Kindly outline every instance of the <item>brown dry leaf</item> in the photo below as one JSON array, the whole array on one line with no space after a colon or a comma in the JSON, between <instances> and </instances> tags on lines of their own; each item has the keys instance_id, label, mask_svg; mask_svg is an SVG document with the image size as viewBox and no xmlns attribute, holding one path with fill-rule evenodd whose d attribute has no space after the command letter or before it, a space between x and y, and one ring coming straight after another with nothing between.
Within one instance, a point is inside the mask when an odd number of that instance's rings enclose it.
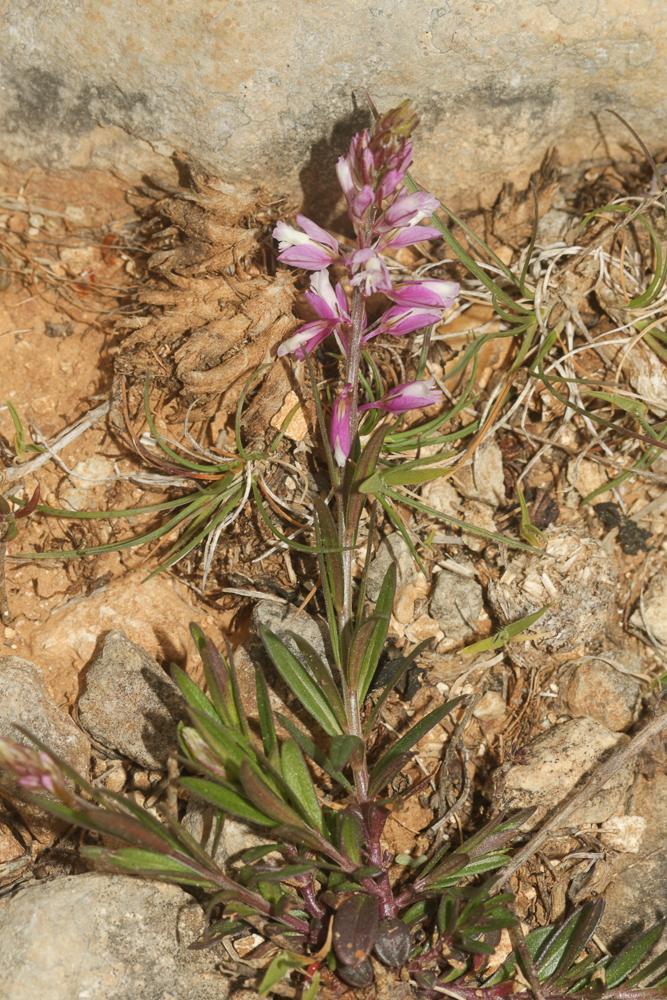
<instances>
[{"instance_id":1,"label":"brown dry leaf","mask_svg":"<svg viewBox=\"0 0 667 1000\"><path fill-rule=\"evenodd\" d=\"M136 314L119 325L127 334L115 362L115 375L137 380L149 375L181 393L187 402L198 400L203 413L214 403L217 409L230 414L251 374L274 354L275 347L296 327L293 315L294 281L289 271L281 270L273 277L263 272L262 241L272 213L261 207L262 195L257 189L231 187L190 163L186 164L190 187L177 189L162 185L167 197L151 198L140 207L145 219L140 229L151 253L147 262L147 274L136 296ZM276 410L269 411L268 400L261 410L265 428ZM273 398L279 410L285 391L280 400Z\"/></svg>"}]
</instances>

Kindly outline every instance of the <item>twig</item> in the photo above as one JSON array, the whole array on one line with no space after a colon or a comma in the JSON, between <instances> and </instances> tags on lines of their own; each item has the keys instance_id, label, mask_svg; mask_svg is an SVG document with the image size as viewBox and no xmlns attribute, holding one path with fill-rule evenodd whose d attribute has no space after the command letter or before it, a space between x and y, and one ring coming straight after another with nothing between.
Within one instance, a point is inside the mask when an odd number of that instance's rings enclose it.
<instances>
[{"instance_id":1,"label":"twig","mask_svg":"<svg viewBox=\"0 0 667 1000\"><path fill-rule=\"evenodd\" d=\"M489 893L501 889L525 863L537 853L555 830L562 828L566 820L584 803L600 790L614 774L637 756L649 742L659 735L667 726L667 709L663 709L661 713L647 722L643 728L624 746L620 748L598 766L580 788L575 791L563 805L559 807L522 849L518 851L509 864L493 879L487 885Z\"/></svg>"},{"instance_id":2,"label":"twig","mask_svg":"<svg viewBox=\"0 0 667 1000\"><path fill-rule=\"evenodd\" d=\"M36 471L52 459L54 455L61 451L94 425L100 418L108 414L111 404L107 401L94 408L69 427L62 431L54 441L47 446L47 451L31 460L16 466L11 467L5 470L6 479L10 482L17 482Z\"/></svg>"}]
</instances>

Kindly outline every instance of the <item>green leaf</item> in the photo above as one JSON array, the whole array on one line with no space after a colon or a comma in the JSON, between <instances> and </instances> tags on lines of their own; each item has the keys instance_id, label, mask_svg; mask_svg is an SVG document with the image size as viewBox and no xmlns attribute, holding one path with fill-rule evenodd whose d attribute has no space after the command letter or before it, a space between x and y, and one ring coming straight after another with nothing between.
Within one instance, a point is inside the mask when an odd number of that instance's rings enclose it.
<instances>
[{"instance_id":1,"label":"green leaf","mask_svg":"<svg viewBox=\"0 0 667 1000\"><path fill-rule=\"evenodd\" d=\"M206 683L212 701L220 718L229 724L238 724L230 686L229 669L228 665L213 642L208 638L197 624L191 622L190 631L202 661Z\"/></svg>"},{"instance_id":2,"label":"green leaf","mask_svg":"<svg viewBox=\"0 0 667 1000\"><path fill-rule=\"evenodd\" d=\"M298 744L293 739L288 739L281 745L280 754L282 774L290 792L294 803L309 824L321 833L323 832L323 823L322 812L316 792L307 766Z\"/></svg>"},{"instance_id":3,"label":"green leaf","mask_svg":"<svg viewBox=\"0 0 667 1000\"><path fill-rule=\"evenodd\" d=\"M342 773L334 768L329 760L322 751L318 749L313 740L296 727L290 718L281 713L276 713L277 718L281 725L299 745L302 751L329 775L335 781L349 793L353 791L353 786Z\"/></svg>"},{"instance_id":4,"label":"green leaf","mask_svg":"<svg viewBox=\"0 0 667 1000\"><path fill-rule=\"evenodd\" d=\"M267 995L271 989L295 969L300 968L307 964L309 960L286 951L280 951L273 959L269 965L259 985L259 994L262 996Z\"/></svg>"},{"instance_id":5,"label":"green leaf","mask_svg":"<svg viewBox=\"0 0 667 1000\"><path fill-rule=\"evenodd\" d=\"M343 851L355 864L359 865L361 862L362 847L365 841L365 832L361 818L352 812L346 812L340 815L339 836L340 845Z\"/></svg>"},{"instance_id":6,"label":"green leaf","mask_svg":"<svg viewBox=\"0 0 667 1000\"><path fill-rule=\"evenodd\" d=\"M622 983L629 975L633 973L659 940L665 928L665 924L663 920L632 941L610 962L605 971L605 982L608 989L614 988Z\"/></svg>"},{"instance_id":7,"label":"green leaf","mask_svg":"<svg viewBox=\"0 0 667 1000\"><path fill-rule=\"evenodd\" d=\"M342 729L335 712L320 689L311 678L302 665L280 639L267 629L262 628L261 633L262 640L272 661L282 678L309 714L315 719L329 736L341 735Z\"/></svg>"},{"instance_id":8,"label":"green leaf","mask_svg":"<svg viewBox=\"0 0 667 1000\"><path fill-rule=\"evenodd\" d=\"M376 672L378 663L385 643L394 601L397 577L396 564L392 561L389 566L383 580L373 616L370 621L374 623L369 639L365 647L361 661L357 687L359 701L362 705Z\"/></svg>"},{"instance_id":9,"label":"green leaf","mask_svg":"<svg viewBox=\"0 0 667 1000\"><path fill-rule=\"evenodd\" d=\"M293 631L288 631L288 635L293 639L303 657L304 665L313 678L322 688L323 693L341 725L345 726L345 709L339 692L333 679L330 668L322 659L316 650L304 637Z\"/></svg>"},{"instance_id":10,"label":"green leaf","mask_svg":"<svg viewBox=\"0 0 667 1000\"><path fill-rule=\"evenodd\" d=\"M343 606L344 595L343 570L340 543L335 523L329 509L318 495L312 497L316 513L316 519L318 536L318 545L323 572L323 581L326 581L331 591L336 609L340 612Z\"/></svg>"},{"instance_id":11,"label":"green leaf","mask_svg":"<svg viewBox=\"0 0 667 1000\"><path fill-rule=\"evenodd\" d=\"M316 971L313 976L310 983L304 991L301 1000L317 1000L320 983L320 975L319 971Z\"/></svg>"},{"instance_id":12,"label":"green leaf","mask_svg":"<svg viewBox=\"0 0 667 1000\"><path fill-rule=\"evenodd\" d=\"M576 931L578 922L580 918L580 911L575 911L548 939L537 957L536 967L541 983L553 975L557 968L572 936Z\"/></svg>"},{"instance_id":13,"label":"green leaf","mask_svg":"<svg viewBox=\"0 0 667 1000\"><path fill-rule=\"evenodd\" d=\"M278 762L278 745L273 715L267 683L261 668L257 668L255 672L257 708L261 736L265 757L276 767Z\"/></svg>"},{"instance_id":14,"label":"green leaf","mask_svg":"<svg viewBox=\"0 0 667 1000\"><path fill-rule=\"evenodd\" d=\"M566 945L553 974L554 980L558 980L559 975L566 974L577 958L584 950L597 929L604 911L604 899L599 899L585 903L578 912Z\"/></svg>"},{"instance_id":15,"label":"green leaf","mask_svg":"<svg viewBox=\"0 0 667 1000\"><path fill-rule=\"evenodd\" d=\"M384 767L386 763L410 750L420 740L460 703L465 700L465 696L460 696L449 701L430 712L389 748L378 761L371 772L371 778Z\"/></svg>"},{"instance_id":16,"label":"green leaf","mask_svg":"<svg viewBox=\"0 0 667 1000\"><path fill-rule=\"evenodd\" d=\"M183 863L167 856L138 848L123 848L112 850L102 848L84 847L81 854L94 861L108 865L118 870L179 884L198 886L209 889L218 889L216 882Z\"/></svg>"},{"instance_id":17,"label":"green leaf","mask_svg":"<svg viewBox=\"0 0 667 1000\"><path fill-rule=\"evenodd\" d=\"M240 774L240 779L245 793L252 804L264 814L278 823L295 827L299 829L303 827L303 819L278 796L250 765L249 761L245 760L241 763Z\"/></svg>"},{"instance_id":18,"label":"green leaf","mask_svg":"<svg viewBox=\"0 0 667 1000\"><path fill-rule=\"evenodd\" d=\"M193 777L185 777L180 779L180 784L199 798L218 808L221 812L258 825L271 827L275 825L275 821L242 796L231 789L205 779Z\"/></svg>"},{"instance_id":19,"label":"green leaf","mask_svg":"<svg viewBox=\"0 0 667 1000\"><path fill-rule=\"evenodd\" d=\"M462 648L461 653L470 655L489 650L493 650L501 648L531 627L536 622L549 610L550 604L532 613L505 626L491 636Z\"/></svg>"},{"instance_id":20,"label":"green leaf","mask_svg":"<svg viewBox=\"0 0 667 1000\"><path fill-rule=\"evenodd\" d=\"M220 721L218 714L215 710L211 702L196 683L189 678L181 668L176 665L172 665L171 672L172 678L177 685L187 704L196 711L209 716L216 722Z\"/></svg>"},{"instance_id":21,"label":"green leaf","mask_svg":"<svg viewBox=\"0 0 667 1000\"><path fill-rule=\"evenodd\" d=\"M349 735L344 735L331 738L329 748L328 759L333 769L337 771L341 771L356 754L360 760L364 749L364 742L360 737Z\"/></svg>"},{"instance_id":22,"label":"green leaf","mask_svg":"<svg viewBox=\"0 0 667 1000\"><path fill-rule=\"evenodd\" d=\"M428 883L428 889L439 891L452 886L462 879L472 877L502 867L508 863L509 857L505 853L487 854L479 859L470 861L450 876L444 878L440 878Z\"/></svg>"}]
</instances>

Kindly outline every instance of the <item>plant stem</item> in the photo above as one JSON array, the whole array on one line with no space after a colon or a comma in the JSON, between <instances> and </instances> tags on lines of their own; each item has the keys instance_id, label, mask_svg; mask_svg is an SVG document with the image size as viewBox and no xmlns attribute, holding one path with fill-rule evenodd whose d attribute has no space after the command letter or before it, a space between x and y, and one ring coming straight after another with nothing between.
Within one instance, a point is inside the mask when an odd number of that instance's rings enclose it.
<instances>
[{"instance_id":1,"label":"plant stem","mask_svg":"<svg viewBox=\"0 0 667 1000\"><path fill-rule=\"evenodd\" d=\"M352 295L351 316L351 334L347 361L346 382L351 392L350 419L350 431L352 439L356 438L359 420L358 415L358 391L365 313L363 294L359 288L355 288ZM341 633L351 625L353 616L353 572L354 542L351 526L346 523L343 497L340 501L338 525L342 554L343 588L343 607L341 617ZM345 685L345 704L349 733L363 740L363 730L358 692ZM366 801L368 796L369 778L365 749L359 766L355 771L354 778L357 797L360 802Z\"/></svg>"},{"instance_id":2,"label":"plant stem","mask_svg":"<svg viewBox=\"0 0 667 1000\"><path fill-rule=\"evenodd\" d=\"M358 425L358 390L364 317L365 313L363 296L360 288L354 288L351 311L351 335L347 362L346 383L351 389L350 422L350 433L353 441L356 437ZM345 524L343 515L339 522L339 529L341 533L344 605L343 610L343 627L352 619L352 580L353 540L350 536L349 526ZM354 735L361 735L356 730Z\"/></svg>"}]
</instances>

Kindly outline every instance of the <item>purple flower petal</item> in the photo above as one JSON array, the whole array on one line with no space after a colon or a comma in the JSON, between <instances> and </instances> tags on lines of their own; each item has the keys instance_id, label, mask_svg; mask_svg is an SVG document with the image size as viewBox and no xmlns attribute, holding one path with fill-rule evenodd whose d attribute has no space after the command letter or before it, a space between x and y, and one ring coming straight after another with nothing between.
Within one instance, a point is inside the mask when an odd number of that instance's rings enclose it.
<instances>
[{"instance_id":1,"label":"purple flower petal","mask_svg":"<svg viewBox=\"0 0 667 1000\"><path fill-rule=\"evenodd\" d=\"M321 270L331 264L332 258L330 254L316 244L302 244L300 245L291 247L282 251L278 255L278 260L291 266L301 268L307 270Z\"/></svg>"},{"instance_id":2,"label":"purple flower petal","mask_svg":"<svg viewBox=\"0 0 667 1000\"><path fill-rule=\"evenodd\" d=\"M317 348L322 341L334 331L336 323L326 320L316 320L300 326L286 341L279 345L276 353L279 358L289 354L295 354L300 360Z\"/></svg>"},{"instance_id":3,"label":"purple flower petal","mask_svg":"<svg viewBox=\"0 0 667 1000\"><path fill-rule=\"evenodd\" d=\"M330 438L335 460L340 467L344 467L351 451L352 445L352 436L350 419L351 415L351 403L352 387L349 383L344 386L334 403L331 420Z\"/></svg>"},{"instance_id":4,"label":"purple flower petal","mask_svg":"<svg viewBox=\"0 0 667 1000\"><path fill-rule=\"evenodd\" d=\"M378 326L363 339L367 341L380 334L389 334L395 336L405 335L421 328L439 323L442 318L442 312L426 308L406 308L402 306L396 305L389 308L380 319Z\"/></svg>"},{"instance_id":5,"label":"purple flower petal","mask_svg":"<svg viewBox=\"0 0 667 1000\"><path fill-rule=\"evenodd\" d=\"M297 214L296 219L297 223L303 230L306 234L314 240L331 248L337 256L339 246L337 240L329 233L324 229L304 215Z\"/></svg>"},{"instance_id":6,"label":"purple flower petal","mask_svg":"<svg viewBox=\"0 0 667 1000\"><path fill-rule=\"evenodd\" d=\"M400 229L393 234L389 234L381 239L378 249L383 250L400 247L404 247L428 240L438 239L442 238L442 233L434 227L419 225Z\"/></svg>"},{"instance_id":7,"label":"purple flower petal","mask_svg":"<svg viewBox=\"0 0 667 1000\"><path fill-rule=\"evenodd\" d=\"M459 293L460 287L456 282L436 279L423 279L425 280L406 282L396 287L389 293L389 297L396 303L403 306L419 307L428 306L434 306L444 309L449 308Z\"/></svg>"}]
</instances>

